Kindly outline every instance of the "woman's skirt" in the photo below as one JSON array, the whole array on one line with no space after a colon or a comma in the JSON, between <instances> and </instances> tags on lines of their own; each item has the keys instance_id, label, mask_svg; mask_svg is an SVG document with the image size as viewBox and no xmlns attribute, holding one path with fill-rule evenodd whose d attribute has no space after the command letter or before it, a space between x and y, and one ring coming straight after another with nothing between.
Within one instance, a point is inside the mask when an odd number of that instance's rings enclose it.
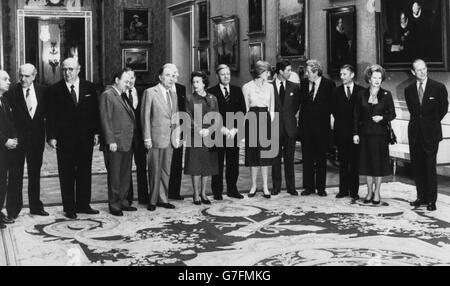
<instances>
[{"instance_id":1,"label":"woman's skirt","mask_svg":"<svg viewBox=\"0 0 450 286\"><path fill-rule=\"evenodd\" d=\"M382 177L390 175L392 171L390 166L389 151L389 144L387 136L383 135L361 135L360 138L360 173L361 175L377 177Z\"/></svg>"},{"instance_id":2,"label":"woman's skirt","mask_svg":"<svg viewBox=\"0 0 450 286\"><path fill-rule=\"evenodd\" d=\"M245 133L245 165L249 167L271 166L274 158L270 158L264 153L270 153L262 151L268 151L272 148L269 146L261 147L261 136L266 137L266 141L271 139L271 119L270 114L267 107L251 107L247 115L247 118L251 118L253 116L249 113L254 113L256 116L256 126L252 126L255 124L249 124L250 120L246 120ZM261 121L260 115L265 113L267 116L267 122ZM267 132L264 132L267 134L260 134L260 124L264 124L263 126Z\"/></svg>"}]
</instances>

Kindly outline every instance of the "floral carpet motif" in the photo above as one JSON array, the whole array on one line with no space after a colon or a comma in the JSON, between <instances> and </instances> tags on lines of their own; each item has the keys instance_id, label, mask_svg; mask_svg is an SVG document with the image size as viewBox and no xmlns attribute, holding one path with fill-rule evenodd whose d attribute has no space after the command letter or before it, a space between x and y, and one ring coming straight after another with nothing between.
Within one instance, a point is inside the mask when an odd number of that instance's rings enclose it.
<instances>
[{"instance_id":1,"label":"floral carpet motif","mask_svg":"<svg viewBox=\"0 0 450 286\"><path fill-rule=\"evenodd\" d=\"M23 214L15 224L2 231L0 242L0 255L4 248L5 255L4 264L13 265L117 265L125 266L150 265L178 265L257 266L284 265L288 266L319 265L450 265L450 197L439 195L438 212L427 212L424 208L412 209L407 202L415 198L415 187L399 183L389 183L382 186L383 206L364 205L361 201L353 202L349 199L335 199L336 188L328 189L329 197L322 198L315 195L307 197L293 197L285 193L268 200L260 196L238 200L226 199L220 202L215 201L211 206L194 206L189 198L182 202L175 202L177 209L169 210L158 208L156 212L149 212L140 205L138 211L118 218L107 214L107 204L94 206L102 211L96 216L79 215L79 220L66 220L62 215L62 207L47 208L51 216L45 219ZM366 188L362 186L359 194L364 195Z\"/></svg>"}]
</instances>

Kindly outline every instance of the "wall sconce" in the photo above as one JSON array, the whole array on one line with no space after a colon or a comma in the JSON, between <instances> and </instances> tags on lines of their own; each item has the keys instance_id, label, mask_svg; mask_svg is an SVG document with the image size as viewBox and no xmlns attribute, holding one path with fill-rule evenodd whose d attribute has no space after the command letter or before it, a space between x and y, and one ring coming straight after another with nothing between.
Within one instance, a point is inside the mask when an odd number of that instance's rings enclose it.
<instances>
[{"instance_id":1,"label":"wall sconce","mask_svg":"<svg viewBox=\"0 0 450 286\"><path fill-rule=\"evenodd\" d=\"M60 62L60 54L57 47L57 42L51 42L51 49L49 52L49 64L52 68L53 73L55 76L56 72L56 68L59 66Z\"/></svg>"},{"instance_id":2,"label":"wall sconce","mask_svg":"<svg viewBox=\"0 0 450 286\"><path fill-rule=\"evenodd\" d=\"M40 34L39 36L41 41L46 42L48 42L49 41L51 37L49 29L49 25L45 24L40 26L41 29Z\"/></svg>"}]
</instances>

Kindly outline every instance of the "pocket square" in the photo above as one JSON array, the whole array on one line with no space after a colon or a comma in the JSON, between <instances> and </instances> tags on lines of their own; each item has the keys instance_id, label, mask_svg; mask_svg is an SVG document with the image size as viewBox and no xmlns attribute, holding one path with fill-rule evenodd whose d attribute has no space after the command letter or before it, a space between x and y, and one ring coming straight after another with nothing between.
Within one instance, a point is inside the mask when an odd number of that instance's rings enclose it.
<instances>
[{"instance_id":1,"label":"pocket square","mask_svg":"<svg viewBox=\"0 0 450 286\"><path fill-rule=\"evenodd\" d=\"M294 94L292 93L290 93L291 98Z\"/></svg>"},{"instance_id":2,"label":"pocket square","mask_svg":"<svg viewBox=\"0 0 450 286\"><path fill-rule=\"evenodd\" d=\"M84 96L86 97L91 97L91 94L87 94L87 95Z\"/></svg>"},{"instance_id":3,"label":"pocket square","mask_svg":"<svg viewBox=\"0 0 450 286\"><path fill-rule=\"evenodd\" d=\"M435 100L435 97L431 97L428 99L432 100Z\"/></svg>"}]
</instances>

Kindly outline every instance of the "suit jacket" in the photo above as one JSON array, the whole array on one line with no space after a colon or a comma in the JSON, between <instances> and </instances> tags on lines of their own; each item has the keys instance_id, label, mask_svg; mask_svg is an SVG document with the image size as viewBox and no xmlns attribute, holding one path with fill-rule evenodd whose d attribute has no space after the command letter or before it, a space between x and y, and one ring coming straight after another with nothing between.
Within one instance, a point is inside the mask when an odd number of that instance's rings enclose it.
<instances>
[{"instance_id":1,"label":"suit jacket","mask_svg":"<svg viewBox=\"0 0 450 286\"><path fill-rule=\"evenodd\" d=\"M317 134L321 134L324 136L328 136L330 131L330 126L331 102L333 90L335 89L335 83L327 78L322 77L321 83L317 91L316 97L314 101L309 97L309 82L307 78L301 82L301 107L299 119L299 125L301 136L304 136L305 131L308 130Z\"/></svg>"},{"instance_id":2,"label":"suit jacket","mask_svg":"<svg viewBox=\"0 0 450 286\"><path fill-rule=\"evenodd\" d=\"M102 144L104 149L111 144L116 143L118 148L117 150L121 152L127 152L131 150L136 130L136 121L135 114L132 107L126 102L115 88L110 88L101 94L99 101L100 119L102 134Z\"/></svg>"},{"instance_id":3,"label":"suit jacket","mask_svg":"<svg viewBox=\"0 0 450 286\"><path fill-rule=\"evenodd\" d=\"M354 84L353 92L348 100L344 84L340 86L333 91L332 102L332 113L335 119L334 126L334 135L337 140L337 142L342 141L348 141L353 135L354 113L354 109L357 102L358 95L360 91L364 89L363 87L356 84Z\"/></svg>"},{"instance_id":4,"label":"suit jacket","mask_svg":"<svg viewBox=\"0 0 450 286\"><path fill-rule=\"evenodd\" d=\"M37 101L37 108L33 118L30 116L21 84L17 84L8 94L8 101L11 107L19 141L19 148L27 150L33 149L43 152L45 144L45 122L47 115L46 89L42 86L35 84L34 85Z\"/></svg>"},{"instance_id":5,"label":"suit jacket","mask_svg":"<svg viewBox=\"0 0 450 286\"><path fill-rule=\"evenodd\" d=\"M141 107L141 119L143 138L145 140L151 139L153 148L162 149L170 148L171 142L171 138L172 132L178 124L174 124L179 121L174 117L177 117L176 112L178 112L178 103L177 96L171 91L171 105L172 109L170 109L164 98L166 95L162 93L160 85L157 85L144 91L142 106Z\"/></svg>"},{"instance_id":6,"label":"suit jacket","mask_svg":"<svg viewBox=\"0 0 450 286\"><path fill-rule=\"evenodd\" d=\"M0 99L1 101L2 106L0 108L0 151L7 151L7 149L5 145L8 140L8 139L12 139L17 138L17 135L13 119L13 114L10 106L7 99L4 94Z\"/></svg>"},{"instance_id":7,"label":"suit jacket","mask_svg":"<svg viewBox=\"0 0 450 286\"><path fill-rule=\"evenodd\" d=\"M358 96L354 111L354 135L387 135L387 123L396 118L396 114L392 96L390 92L382 88L381 87L378 93L378 104L374 106L368 103L370 95L370 88L365 88L367 89L360 90ZM374 116L383 116L383 120L379 123L375 123L372 118Z\"/></svg>"},{"instance_id":8,"label":"suit jacket","mask_svg":"<svg viewBox=\"0 0 450 286\"><path fill-rule=\"evenodd\" d=\"M422 106L420 105L416 83L416 81L405 89L405 97L408 109L410 113L410 120L408 129L409 141L412 142L420 136L428 144L438 144L442 139L442 131L441 122L447 113L448 111L448 93L446 87L442 84L429 78L425 90Z\"/></svg>"},{"instance_id":9,"label":"suit jacket","mask_svg":"<svg viewBox=\"0 0 450 286\"><path fill-rule=\"evenodd\" d=\"M246 105L243 93L241 88L231 85L229 90L230 96L230 101L227 103L220 87L220 84L219 84L207 90L207 92L215 96L218 102L219 112L221 114L224 126L226 126L227 120L226 113L236 113L241 112L246 115ZM238 128L237 122L234 122L234 128Z\"/></svg>"},{"instance_id":10,"label":"suit jacket","mask_svg":"<svg viewBox=\"0 0 450 286\"><path fill-rule=\"evenodd\" d=\"M275 112L278 112L280 116L280 131L284 129L289 137L293 138L297 138L298 128L298 124L297 119L295 116L299 110L300 106L301 99L300 86L292 82L288 81L285 82L285 94L284 105L281 101L281 98L279 94L278 88L275 79L273 82L274 89L275 103Z\"/></svg>"},{"instance_id":11,"label":"suit jacket","mask_svg":"<svg viewBox=\"0 0 450 286\"><path fill-rule=\"evenodd\" d=\"M48 104L49 108L48 119L49 123L47 126L47 139L68 140L73 140L77 138L81 139L87 142L88 140L93 142L93 136L100 133L100 123L99 116L98 97L94 85L90 82L80 79L79 93L79 98L77 106L73 101L71 95L64 80L57 83L49 88L49 93Z\"/></svg>"}]
</instances>

